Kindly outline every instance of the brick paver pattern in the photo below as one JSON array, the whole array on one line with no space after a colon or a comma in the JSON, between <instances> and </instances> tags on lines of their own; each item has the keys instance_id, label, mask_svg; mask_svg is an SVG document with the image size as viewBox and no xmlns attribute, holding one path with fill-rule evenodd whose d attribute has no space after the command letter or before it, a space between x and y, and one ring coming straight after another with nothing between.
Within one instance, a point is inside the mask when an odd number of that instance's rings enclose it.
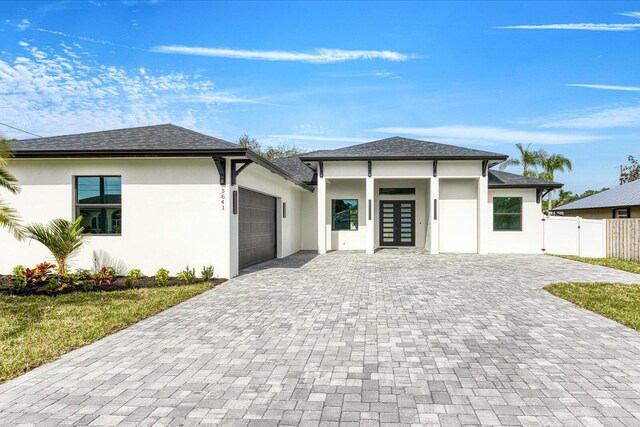
<instances>
[{"instance_id":1,"label":"brick paver pattern","mask_svg":"<svg viewBox=\"0 0 640 427\"><path fill-rule=\"evenodd\" d=\"M612 281L640 283L639 275L543 256L489 255L431 255L415 250L385 250L372 255L349 252L336 252L320 256L304 252L254 268L221 286L0 386L0 425L256 425L476 425L640 425L640 333L542 291L543 285L556 281Z\"/></svg>"}]
</instances>

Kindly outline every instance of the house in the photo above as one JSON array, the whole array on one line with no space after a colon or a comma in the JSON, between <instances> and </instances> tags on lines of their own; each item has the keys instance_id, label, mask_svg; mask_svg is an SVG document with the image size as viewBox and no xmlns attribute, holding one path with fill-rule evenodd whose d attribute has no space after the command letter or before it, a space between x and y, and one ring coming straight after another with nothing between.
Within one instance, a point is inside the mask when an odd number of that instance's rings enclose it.
<instances>
[{"instance_id":1,"label":"house","mask_svg":"<svg viewBox=\"0 0 640 427\"><path fill-rule=\"evenodd\" d=\"M542 253L541 197L561 184L489 169L506 159L506 155L425 141L395 137L339 149L318 151L269 162L244 147L171 124L16 141L9 169L17 176L23 192L9 200L27 223L46 222L54 218L73 219L82 214L84 227L93 234L76 260L76 266L90 267L95 253L106 254L150 275L161 267L177 272L187 266L213 265L219 277L234 277L241 268L277 257L284 257L301 250L314 250L321 254L331 250L360 250L369 253L385 247L412 247L425 249L429 253ZM1 230L0 271L7 273L15 264L34 264L48 258L47 250L35 241L18 242Z\"/></svg>"},{"instance_id":2,"label":"house","mask_svg":"<svg viewBox=\"0 0 640 427\"><path fill-rule=\"evenodd\" d=\"M630 218L640 218L640 180L636 180L593 195L576 200L555 208L552 211L561 215L568 216L578 216L589 219Z\"/></svg>"}]
</instances>

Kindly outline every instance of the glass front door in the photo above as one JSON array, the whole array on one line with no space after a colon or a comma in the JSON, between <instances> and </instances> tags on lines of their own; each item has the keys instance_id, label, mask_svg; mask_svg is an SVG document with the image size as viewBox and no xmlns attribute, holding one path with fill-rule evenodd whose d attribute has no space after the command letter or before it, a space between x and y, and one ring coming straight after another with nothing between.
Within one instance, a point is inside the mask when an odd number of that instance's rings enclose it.
<instances>
[{"instance_id":1,"label":"glass front door","mask_svg":"<svg viewBox=\"0 0 640 427\"><path fill-rule=\"evenodd\" d=\"M380 246L415 246L415 201L382 200L380 204Z\"/></svg>"}]
</instances>

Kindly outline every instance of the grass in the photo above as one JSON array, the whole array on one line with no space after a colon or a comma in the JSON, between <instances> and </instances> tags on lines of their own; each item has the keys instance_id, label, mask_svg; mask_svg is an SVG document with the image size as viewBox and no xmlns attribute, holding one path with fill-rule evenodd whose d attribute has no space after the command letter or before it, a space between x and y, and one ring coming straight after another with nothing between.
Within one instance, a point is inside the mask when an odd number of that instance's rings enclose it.
<instances>
[{"instance_id":1,"label":"grass","mask_svg":"<svg viewBox=\"0 0 640 427\"><path fill-rule=\"evenodd\" d=\"M544 287L547 291L570 302L640 331L640 285L609 283L557 283Z\"/></svg>"},{"instance_id":2,"label":"grass","mask_svg":"<svg viewBox=\"0 0 640 427\"><path fill-rule=\"evenodd\" d=\"M631 261L627 261L613 258L592 258L582 257L567 255L556 255L550 254L550 255L570 260L602 266L625 271L640 274L640 263Z\"/></svg>"},{"instance_id":3,"label":"grass","mask_svg":"<svg viewBox=\"0 0 640 427\"><path fill-rule=\"evenodd\" d=\"M56 359L67 352L95 341L212 288L212 284L200 283L195 285L155 288L147 288L108 292L73 293L60 295L55 297L39 296L21 296L0 295L0 382L7 381L20 375L31 369Z\"/></svg>"}]
</instances>

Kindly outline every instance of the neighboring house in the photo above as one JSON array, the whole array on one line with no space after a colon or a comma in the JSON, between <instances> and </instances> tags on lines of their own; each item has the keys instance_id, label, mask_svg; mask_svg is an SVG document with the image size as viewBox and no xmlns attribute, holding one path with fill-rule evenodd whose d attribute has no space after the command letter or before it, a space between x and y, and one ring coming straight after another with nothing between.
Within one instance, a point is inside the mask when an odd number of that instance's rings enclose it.
<instances>
[{"instance_id":1,"label":"neighboring house","mask_svg":"<svg viewBox=\"0 0 640 427\"><path fill-rule=\"evenodd\" d=\"M46 222L54 218L72 219L82 214L84 227L93 234L76 261L77 266L90 267L93 251L102 251L150 275L162 266L176 272L188 266L213 265L220 277L234 277L241 268L277 257L284 257L303 249L323 253L329 250L361 250L370 253L385 247L417 247L434 254L441 252L466 253L542 253L541 199L545 192L563 185L489 169L506 159L505 155L418 140L395 137L339 149L319 151L269 162L244 147L173 125L153 126L17 141L9 167L19 180L23 192L9 201L21 213L26 223ZM0 272L8 273L15 264L34 264L49 257L46 249L36 242L17 242L2 230Z\"/></svg>"},{"instance_id":2,"label":"neighboring house","mask_svg":"<svg viewBox=\"0 0 640 427\"><path fill-rule=\"evenodd\" d=\"M630 218L640 218L640 180L636 180L587 197L582 198L552 209L552 211L565 216L578 216L589 219Z\"/></svg>"}]
</instances>

